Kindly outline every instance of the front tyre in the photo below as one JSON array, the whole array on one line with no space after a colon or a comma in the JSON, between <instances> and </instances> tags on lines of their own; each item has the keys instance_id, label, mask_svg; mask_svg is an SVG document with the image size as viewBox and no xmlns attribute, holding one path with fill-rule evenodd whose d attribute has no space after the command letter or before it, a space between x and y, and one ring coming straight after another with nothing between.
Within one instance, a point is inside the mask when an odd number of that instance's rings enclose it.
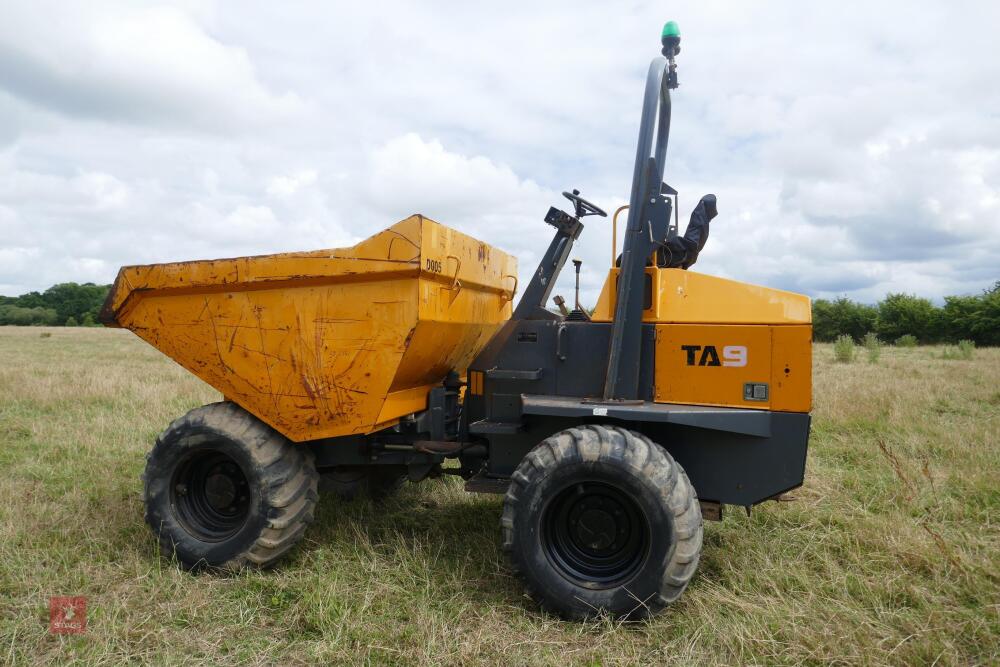
<instances>
[{"instance_id":1,"label":"front tyre","mask_svg":"<svg viewBox=\"0 0 1000 667\"><path fill-rule=\"evenodd\" d=\"M575 621L605 612L617 618L635 620L650 616L677 599L685 589L697 568L702 542L702 519L698 499L684 471L667 452L643 435L619 427L592 425L564 430L540 443L525 457L513 475L506 498L502 520L504 547L517 574L524 580L529 595L543 608Z\"/></svg>"},{"instance_id":2,"label":"front tyre","mask_svg":"<svg viewBox=\"0 0 1000 667\"><path fill-rule=\"evenodd\" d=\"M164 555L175 557L187 569L206 566L227 570L270 566L293 547L312 520L316 501L318 476L311 451L293 443L233 403L224 402L198 407L175 421L160 435L148 457L143 479L147 522L157 536Z\"/></svg>"}]
</instances>

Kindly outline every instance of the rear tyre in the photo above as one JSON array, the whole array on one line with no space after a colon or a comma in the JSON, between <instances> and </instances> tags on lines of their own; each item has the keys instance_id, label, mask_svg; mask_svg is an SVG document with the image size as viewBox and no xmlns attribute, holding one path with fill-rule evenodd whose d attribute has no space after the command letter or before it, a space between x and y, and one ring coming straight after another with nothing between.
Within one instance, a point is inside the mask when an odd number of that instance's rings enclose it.
<instances>
[{"instance_id":1,"label":"rear tyre","mask_svg":"<svg viewBox=\"0 0 1000 667\"><path fill-rule=\"evenodd\" d=\"M619 427L591 425L565 430L543 441L524 458L514 473L505 499L502 523L504 548L516 573L523 579L528 593L542 608L574 621L605 613L617 618L636 620L650 616L680 597L696 570L702 545L702 518L696 494L683 470L666 451L642 435Z\"/></svg>"},{"instance_id":2,"label":"rear tyre","mask_svg":"<svg viewBox=\"0 0 1000 667\"><path fill-rule=\"evenodd\" d=\"M343 500L352 500L365 494L373 500L383 500L398 491L407 480L407 467L399 465L372 465L370 466L339 466L322 472L319 490L324 494L331 493Z\"/></svg>"},{"instance_id":3,"label":"rear tyre","mask_svg":"<svg viewBox=\"0 0 1000 667\"><path fill-rule=\"evenodd\" d=\"M305 447L297 446L233 403L223 402L196 408L172 423L159 437L148 457L143 479L147 522L157 536L164 555L174 555L184 568L212 567L227 570L270 566L297 543L314 516L318 478L312 453Z\"/></svg>"}]
</instances>

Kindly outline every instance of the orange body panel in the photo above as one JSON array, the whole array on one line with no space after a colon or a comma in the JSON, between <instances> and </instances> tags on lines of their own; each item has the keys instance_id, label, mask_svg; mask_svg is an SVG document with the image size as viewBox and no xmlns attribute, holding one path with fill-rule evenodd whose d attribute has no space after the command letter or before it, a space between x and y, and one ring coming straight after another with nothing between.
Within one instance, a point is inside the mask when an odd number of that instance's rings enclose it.
<instances>
[{"instance_id":1,"label":"orange body panel","mask_svg":"<svg viewBox=\"0 0 1000 667\"><path fill-rule=\"evenodd\" d=\"M645 322L656 323L655 372L654 400L658 402L735 407L807 413L811 408L811 304L807 296L683 270L648 267L646 271L646 307L642 316ZM593 321L610 322L614 315L618 268L610 270L593 315ZM745 396L746 383L767 385L767 400L756 400Z\"/></svg>"},{"instance_id":2,"label":"orange body panel","mask_svg":"<svg viewBox=\"0 0 1000 667\"><path fill-rule=\"evenodd\" d=\"M106 304L101 321L127 328L278 431L296 441L370 432L426 407L427 394L451 369L461 372L510 315L517 261L499 250L420 216L413 216L351 248L122 268Z\"/></svg>"},{"instance_id":3,"label":"orange body panel","mask_svg":"<svg viewBox=\"0 0 1000 667\"><path fill-rule=\"evenodd\" d=\"M656 326L654 401L659 402L722 406L794 412L808 412L811 408L811 326L788 326L696 324L665 324ZM744 390L747 383L768 385L766 400L747 398Z\"/></svg>"},{"instance_id":4,"label":"orange body panel","mask_svg":"<svg viewBox=\"0 0 1000 667\"><path fill-rule=\"evenodd\" d=\"M811 324L811 305L808 297L794 293L745 283L680 269L662 269L650 266L646 270L651 306L644 311L644 322L752 324ZM613 318L616 296L615 290L619 269L615 268L610 270L592 317L594 321L610 322Z\"/></svg>"}]
</instances>

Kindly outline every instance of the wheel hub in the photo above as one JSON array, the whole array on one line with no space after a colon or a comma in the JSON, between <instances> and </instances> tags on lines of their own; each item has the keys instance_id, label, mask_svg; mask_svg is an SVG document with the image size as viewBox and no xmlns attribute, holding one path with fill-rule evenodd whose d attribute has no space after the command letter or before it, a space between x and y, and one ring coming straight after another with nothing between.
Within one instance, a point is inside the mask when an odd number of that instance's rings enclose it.
<instances>
[{"instance_id":1,"label":"wheel hub","mask_svg":"<svg viewBox=\"0 0 1000 667\"><path fill-rule=\"evenodd\" d=\"M204 541L217 542L229 538L241 529L250 513L251 499L251 490L245 475L236 461L226 454L212 449L193 454L177 469L172 487L172 503L176 510L179 521L189 533Z\"/></svg>"},{"instance_id":2,"label":"wheel hub","mask_svg":"<svg viewBox=\"0 0 1000 667\"><path fill-rule=\"evenodd\" d=\"M206 480L206 496L209 503L213 508L219 511L229 511L232 507L234 502L237 498L237 483L232 476L228 472L217 471L209 476Z\"/></svg>"},{"instance_id":3,"label":"wheel hub","mask_svg":"<svg viewBox=\"0 0 1000 667\"><path fill-rule=\"evenodd\" d=\"M582 514L573 532L572 536L577 543L594 552L600 552L613 545L617 532L615 521L613 516L601 510L586 509Z\"/></svg>"},{"instance_id":4,"label":"wheel hub","mask_svg":"<svg viewBox=\"0 0 1000 667\"><path fill-rule=\"evenodd\" d=\"M644 561L650 542L648 521L638 504L622 489L600 480L573 484L556 494L543 513L543 542L548 558L563 576L592 588L607 588L619 585L635 574Z\"/></svg>"}]
</instances>

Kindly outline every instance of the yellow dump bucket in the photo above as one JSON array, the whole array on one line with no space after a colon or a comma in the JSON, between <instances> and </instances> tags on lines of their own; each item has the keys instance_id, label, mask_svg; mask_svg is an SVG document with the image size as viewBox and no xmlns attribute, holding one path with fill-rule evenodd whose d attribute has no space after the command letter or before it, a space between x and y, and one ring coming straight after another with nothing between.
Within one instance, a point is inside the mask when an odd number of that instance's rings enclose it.
<instances>
[{"instance_id":1,"label":"yellow dump bucket","mask_svg":"<svg viewBox=\"0 0 1000 667\"><path fill-rule=\"evenodd\" d=\"M294 441L372 432L426 406L428 392L452 370L461 372L509 316L516 284L516 259L486 244L416 214L350 248L226 259L124 267L119 272L100 318L107 325L127 328L232 400Z\"/></svg>"}]
</instances>

